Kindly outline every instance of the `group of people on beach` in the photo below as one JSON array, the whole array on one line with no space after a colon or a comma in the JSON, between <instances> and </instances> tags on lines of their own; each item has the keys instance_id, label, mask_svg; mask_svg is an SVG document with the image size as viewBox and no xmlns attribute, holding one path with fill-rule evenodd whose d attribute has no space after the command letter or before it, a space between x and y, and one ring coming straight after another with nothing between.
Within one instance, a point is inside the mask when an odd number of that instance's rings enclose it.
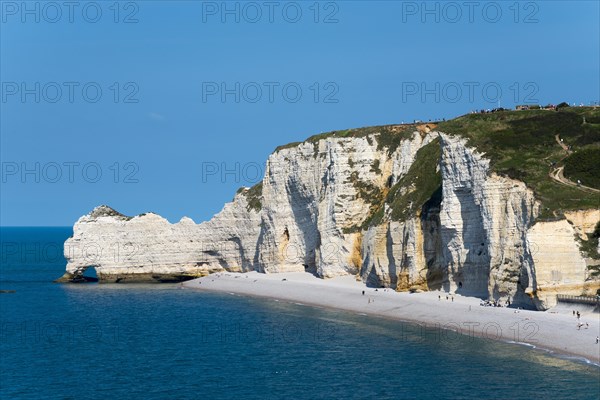
<instances>
[{"instance_id":1,"label":"group of people on beach","mask_svg":"<svg viewBox=\"0 0 600 400\"><path fill-rule=\"evenodd\" d=\"M589 329L589 324L587 321L585 324L580 321L581 317L581 315L579 311L573 310L573 316L576 316L577 318L577 329L581 331L581 327L585 326L584 330L585 329ZM598 335L595 340L595 343L598 344L600 343L600 338Z\"/></svg>"},{"instance_id":2,"label":"group of people on beach","mask_svg":"<svg viewBox=\"0 0 600 400\"><path fill-rule=\"evenodd\" d=\"M583 325L584 327L584 324L580 322L578 322L577 326L579 331ZM585 325L585 329L588 329L589 327L589 323L586 322Z\"/></svg>"},{"instance_id":3,"label":"group of people on beach","mask_svg":"<svg viewBox=\"0 0 600 400\"><path fill-rule=\"evenodd\" d=\"M374 297L368 296L368 303L374 303L375 301ZM383 288L383 291L386 292L388 291L388 288ZM364 297L365 293L365 290L362 290L362 294ZM376 289L373 290L376 292L380 291L376 288Z\"/></svg>"},{"instance_id":4,"label":"group of people on beach","mask_svg":"<svg viewBox=\"0 0 600 400\"><path fill-rule=\"evenodd\" d=\"M579 330L585 325L585 329L588 329L589 327L589 323L586 322L584 325L584 323L580 322L581 315L579 311L573 310L573 316L576 316L577 318L577 329ZM598 343L598 339L597 337L596 343Z\"/></svg>"},{"instance_id":5,"label":"group of people on beach","mask_svg":"<svg viewBox=\"0 0 600 400\"><path fill-rule=\"evenodd\" d=\"M509 301L508 298L504 304L499 300L481 300L480 302L480 306L489 307L509 307L511 303L510 304L510 299Z\"/></svg>"}]
</instances>

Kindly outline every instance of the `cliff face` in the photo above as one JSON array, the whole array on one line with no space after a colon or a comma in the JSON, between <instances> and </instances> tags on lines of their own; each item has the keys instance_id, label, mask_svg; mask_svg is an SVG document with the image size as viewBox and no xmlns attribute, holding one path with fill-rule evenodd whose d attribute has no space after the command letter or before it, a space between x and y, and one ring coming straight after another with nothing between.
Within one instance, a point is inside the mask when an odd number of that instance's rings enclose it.
<instances>
[{"instance_id":1,"label":"cliff face","mask_svg":"<svg viewBox=\"0 0 600 400\"><path fill-rule=\"evenodd\" d=\"M268 272L308 270L324 278L347 274L358 274L362 265L361 229L357 229L370 214L389 186L398 181L409 169L418 150L437 135L415 132L408 135L392 153L381 144L376 135L356 138L329 138L312 143L306 142L296 147L279 150L270 156L265 177L263 181L261 227L257 248L258 252L257 269Z\"/></svg>"},{"instance_id":2,"label":"cliff face","mask_svg":"<svg viewBox=\"0 0 600 400\"><path fill-rule=\"evenodd\" d=\"M260 227L259 213L249 207L244 193L238 193L233 202L225 205L224 209L209 221L201 224L195 224L190 218L184 218L176 224L171 224L165 219L153 213L145 214L131 218L124 216L105 206L97 207L89 214L80 218L74 226L74 235L65 242L64 253L68 261L65 274L60 281L77 280L87 268L94 267L100 281L109 282L180 281L223 270L240 271L252 270L255 263L255 249Z\"/></svg>"},{"instance_id":3,"label":"cliff face","mask_svg":"<svg viewBox=\"0 0 600 400\"><path fill-rule=\"evenodd\" d=\"M447 276L446 285L449 290L456 290L462 287L466 293L478 296L498 298L511 298L516 302L523 302L523 293L534 290L535 286L530 244L527 240L527 230L533 224L538 208L533 194L523 183L495 175L489 171L489 161L466 145L463 139L442 135L443 147L442 165L443 187L443 198L440 215L442 251L441 263Z\"/></svg>"},{"instance_id":4,"label":"cliff face","mask_svg":"<svg viewBox=\"0 0 600 400\"><path fill-rule=\"evenodd\" d=\"M466 144L466 139L421 127L417 130L396 126L360 135L343 134L327 136L277 150L269 158L265 176L261 184L241 191L210 221L198 224L186 218L173 225L154 213L128 218L103 205L76 222L73 236L64 245L68 263L64 281L76 280L88 266L95 268L101 281L175 281L223 270L236 271L256 270L261 272L308 271L324 278L351 274L373 286L393 287L397 290L425 290L442 289L467 295L506 300L528 307L547 308L553 305L556 293L571 294L591 293L600 287L600 281L589 278L588 263L580 251L577 236L585 235L600 219L598 210L571 214L554 222L536 222L540 207L531 190L522 182L497 175L491 171L489 159Z\"/></svg>"}]
</instances>

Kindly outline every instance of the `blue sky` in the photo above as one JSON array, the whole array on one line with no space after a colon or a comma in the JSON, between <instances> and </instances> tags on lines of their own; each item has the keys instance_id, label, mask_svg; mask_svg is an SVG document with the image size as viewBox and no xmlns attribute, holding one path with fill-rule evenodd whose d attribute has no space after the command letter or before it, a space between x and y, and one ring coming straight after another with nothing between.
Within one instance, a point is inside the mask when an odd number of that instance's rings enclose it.
<instances>
[{"instance_id":1,"label":"blue sky","mask_svg":"<svg viewBox=\"0 0 600 400\"><path fill-rule=\"evenodd\" d=\"M58 2L28 2L26 11L22 3L1 1L0 68L2 87L0 113L2 177L0 224L6 226L70 225L97 205L107 204L129 216L153 210L174 222L187 215L197 222L209 219L232 199L237 188L257 183L257 171L276 146L331 130L433 118L450 118L475 109L503 106L512 108L516 103L598 102L600 95L600 9L597 1L478 2L471 11L461 2L333 2L227 2L187 1L81 2L70 11Z\"/></svg>"}]
</instances>

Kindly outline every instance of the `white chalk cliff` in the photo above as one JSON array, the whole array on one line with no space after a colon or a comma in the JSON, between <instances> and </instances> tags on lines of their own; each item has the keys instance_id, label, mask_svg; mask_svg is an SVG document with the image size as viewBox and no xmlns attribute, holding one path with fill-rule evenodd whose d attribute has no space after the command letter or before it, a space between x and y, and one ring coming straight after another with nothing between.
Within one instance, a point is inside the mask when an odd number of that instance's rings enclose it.
<instances>
[{"instance_id":1,"label":"white chalk cliff","mask_svg":"<svg viewBox=\"0 0 600 400\"><path fill-rule=\"evenodd\" d=\"M600 286L600 279L589 276L588 261L580 250L578 237L591 231L600 218L600 210L573 212L556 221L538 221L539 203L530 189L522 182L494 174L485 155L468 146L462 137L421 128L412 132L403 132L400 126L385 127L385 135L376 130L362 136L327 136L278 149L268 159L266 172L261 184L240 190L232 201L209 221L198 224L186 217L174 225L154 213L127 218L106 206L101 206L76 221L73 235L65 244L65 256L68 262L62 281L78 281L88 267L94 267L101 282L180 281L222 270L274 273L285 271L309 271L323 278L351 274L373 286L391 287L397 290L445 290L492 299L510 300L515 304L542 309L554 306L557 293L578 295L595 292ZM419 175L425 176L431 188L423 190Z\"/></svg>"}]
</instances>

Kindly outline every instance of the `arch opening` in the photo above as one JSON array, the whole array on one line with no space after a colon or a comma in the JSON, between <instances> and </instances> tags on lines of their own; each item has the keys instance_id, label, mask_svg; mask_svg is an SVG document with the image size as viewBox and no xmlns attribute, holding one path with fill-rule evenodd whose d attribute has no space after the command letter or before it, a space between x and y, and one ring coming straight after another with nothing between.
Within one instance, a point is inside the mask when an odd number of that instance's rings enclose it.
<instances>
[{"instance_id":1,"label":"arch opening","mask_svg":"<svg viewBox=\"0 0 600 400\"><path fill-rule=\"evenodd\" d=\"M83 269L79 271L74 275L70 281L74 283L80 283L97 282L99 281L96 270L94 266L88 266Z\"/></svg>"}]
</instances>

